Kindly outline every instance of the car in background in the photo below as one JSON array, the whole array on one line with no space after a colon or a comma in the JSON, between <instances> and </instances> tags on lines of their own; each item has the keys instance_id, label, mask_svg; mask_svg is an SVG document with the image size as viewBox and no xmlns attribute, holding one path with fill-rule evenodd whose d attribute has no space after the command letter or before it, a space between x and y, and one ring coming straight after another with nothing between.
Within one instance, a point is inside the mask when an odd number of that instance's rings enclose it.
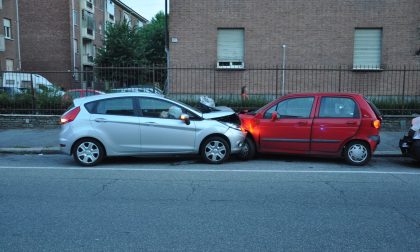
<instances>
[{"instance_id":1,"label":"car in background","mask_svg":"<svg viewBox=\"0 0 420 252\"><path fill-rule=\"evenodd\" d=\"M32 73L9 72L5 72L2 76L2 81L1 86L6 87L19 89L23 93L27 93L31 94L34 93L41 94L45 94L50 97L57 96L63 96L64 94L60 87L56 86L47 79L41 75Z\"/></svg>"},{"instance_id":2,"label":"car in background","mask_svg":"<svg viewBox=\"0 0 420 252\"><path fill-rule=\"evenodd\" d=\"M78 98L89 96L104 94L106 93L98 90L88 89L71 89L67 91L66 91L63 97L63 99L68 100L72 100Z\"/></svg>"},{"instance_id":3,"label":"car in background","mask_svg":"<svg viewBox=\"0 0 420 252\"><path fill-rule=\"evenodd\" d=\"M380 142L379 131L382 119L380 112L375 106L360 94L340 93L310 93L306 94L293 94L282 97L270 103L256 111L240 115L242 126L249 134L240 155L241 159L251 159L256 152L265 153L276 153L299 154L322 156L344 157L347 162L353 165L363 165L367 163Z\"/></svg>"},{"instance_id":4,"label":"car in background","mask_svg":"<svg viewBox=\"0 0 420 252\"><path fill-rule=\"evenodd\" d=\"M7 94L9 96L13 96L21 94L22 92L21 90L15 87L0 87L0 94Z\"/></svg>"},{"instance_id":5,"label":"car in background","mask_svg":"<svg viewBox=\"0 0 420 252\"><path fill-rule=\"evenodd\" d=\"M110 90L110 93L122 93L131 92L146 93L163 95L164 93L161 89L153 85L141 85L139 86L132 86L125 88L115 88Z\"/></svg>"},{"instance_id":6,"label":"car in background","mask_svg":"<svg viewBox=\"0 0 420 252\"><path fill-rule=\"evenodd\" d=\"M61 120L60 145L63 152L72 156L77 163L83 166L92 166L98 164L105 156L150 156L192 154L200 154L204 161L213 164L219 164L229 159L230 155L240 152L247 133L242 131L239 124L239 118L230 120L231 116L236 115L234 111L218 111L203 113L182 103L157 94L135 93L116 93L97 96L92 96L75 99L70 109L62 115Z\"/></svg>"}]
</instances>

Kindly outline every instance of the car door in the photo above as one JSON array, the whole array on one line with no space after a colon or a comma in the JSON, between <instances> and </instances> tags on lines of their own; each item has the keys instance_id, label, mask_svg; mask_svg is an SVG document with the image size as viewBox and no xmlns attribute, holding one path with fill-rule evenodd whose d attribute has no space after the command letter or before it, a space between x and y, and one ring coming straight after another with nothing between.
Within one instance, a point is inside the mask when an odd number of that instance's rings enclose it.
<instances>
[{"instance_id":1,"label":"car door","mask_svg":"<svg viewBox=\"0 0 420 252\"><path fill-rule=\"evenodd\" d=\"M100 100L86 106L92 106L93 113L90 118L91 125L100 136L102 141L107 148L118 154L133 154L140 153L140 119L138 115L135 111L135 100L130 97L124 97L120 98L115 98Z\"/></svg>"},{"instance_id":2,"label":"car door","mask_svg":"<svg viewBox=\"0 0 420 252\"><path fill-rule=\"evenodd\" d=\"M189 126L180 118L181 114L189 112L185 108L163 99L147 97L141 97L139 100L141 115L140 119L141 131L141 144L143 153L193 153L195 150L194 145L195 147L196 128L194 120L191 120Z\"/></svg>"},{"instance_id":3,"label":"car door","mask_svg":"<svg viewBox=\"0 0 420 252\"><path fill-rule=\"evenodd\" d=\"M321 97L318 114L315 118L313 124L311 142L311 153L337 153L340 149L344 141L354 136L357 132L361 123L359 106L351 97L329 97L325 96Z\"/></svg>"},{"instance_id":4,"label":"car door","mask_svg":"<svg viewBox=\"0 0 420 252\"><path fill-rule=\"evenodd\" d=\"M260 140L260 151L265 152L303 153L308 152L310 148L310 135L313 113L313 105L316 97L298 97L286 99L281 101L264 112L263 118L259 120ZM273 120L272 117L273 112L277 112L278 118Z\"/></svg>"}]
</instances>

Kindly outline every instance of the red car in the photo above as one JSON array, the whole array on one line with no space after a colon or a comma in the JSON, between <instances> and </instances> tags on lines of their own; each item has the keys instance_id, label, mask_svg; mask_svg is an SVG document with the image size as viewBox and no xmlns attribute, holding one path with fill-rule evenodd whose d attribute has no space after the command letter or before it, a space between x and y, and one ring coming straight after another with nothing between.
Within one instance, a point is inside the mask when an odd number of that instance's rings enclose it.
<instances>
[{"instance_id":1,"label":"red car","mask_svg":"<svg viewBox=\"0 0 420 252\"><path fill-rule=\"evenodd\" d=\"M71 100L82 97L90 96L94 95L105 94L104 92L96 90L90 89L71 89L66 92L64 96L64 99Z\"/></svg>"},{"instance_id":2,"label":"red car","mask_svg":"<svg viewBox=\"0 0 420 252\"><path fill-rule=\"evenodd\" d=\"M267 153L283 153L343 157L352 165L363 165L368 162L380 141L379 131L382 118L378 109L360 94L340 93L308 93L306 94L295 94L282 97L268 104L256 111L240 115L242 128L248 132L247 141L240 156L243 160L252 158L256 152Z\"/></svg>"}]
</instances>

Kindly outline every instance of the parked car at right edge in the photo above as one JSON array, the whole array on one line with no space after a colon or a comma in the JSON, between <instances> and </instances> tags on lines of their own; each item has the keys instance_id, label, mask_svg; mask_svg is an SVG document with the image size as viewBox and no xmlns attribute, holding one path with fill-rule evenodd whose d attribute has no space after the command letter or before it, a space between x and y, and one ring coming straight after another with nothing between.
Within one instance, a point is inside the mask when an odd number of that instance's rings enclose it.
<instances>
[{"instance_id":1,"label":"parked car at right edge","mask_svg":"<svg viewBox=\"0 0 420 252\"><path fill-rule=\"evenodd\" d=\"M301 154L319 156L344 157L347 162L353 165L363 165L367 163L380 142L379 130L381 125L382 117L378 109L370 102L360 94L340 93L310 93L306 94L293 94L282 97L270 103L256 111L240 115L242 127L249 133L240 156L243 159L251 159L256 152L269 153Z\"/></svg>"}]
</instances>

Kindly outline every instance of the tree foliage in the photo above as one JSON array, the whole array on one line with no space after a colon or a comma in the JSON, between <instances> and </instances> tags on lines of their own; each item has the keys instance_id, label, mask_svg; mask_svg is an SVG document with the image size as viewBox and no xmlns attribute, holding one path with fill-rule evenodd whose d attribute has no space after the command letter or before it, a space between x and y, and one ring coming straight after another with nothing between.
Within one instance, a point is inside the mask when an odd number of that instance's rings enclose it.
<instances>
[{"instance_id":1,"label":"tree foliage","mask_svg":"<svg viewBox=\"0 0 420 252\"><path fill-rule=\"evenodd\" d=\"M165 16L163 12L159 12L152 18L151 22L142 28L140 32L140 35L142 43L142 47L141 51L142 55L148 64L162 65L166 63L165 42Z\"/></svg>"},{"instance_id":2,"label":"tree foliage","mask_svg":"<svg viewBox=\"0 0 420 252\"><path fill-rule=\"evenodd\" d=\"M140 28L138 27L132 27L125 21L108 25L105 32L105 38L104 47L99 50L95 62L97 66L122 66L145 65L163 65L166 61L166 56L164 47L165 21L165 16L163 12L159 12L151 21L151 22Z\"/></svg>"}]
</instances>

